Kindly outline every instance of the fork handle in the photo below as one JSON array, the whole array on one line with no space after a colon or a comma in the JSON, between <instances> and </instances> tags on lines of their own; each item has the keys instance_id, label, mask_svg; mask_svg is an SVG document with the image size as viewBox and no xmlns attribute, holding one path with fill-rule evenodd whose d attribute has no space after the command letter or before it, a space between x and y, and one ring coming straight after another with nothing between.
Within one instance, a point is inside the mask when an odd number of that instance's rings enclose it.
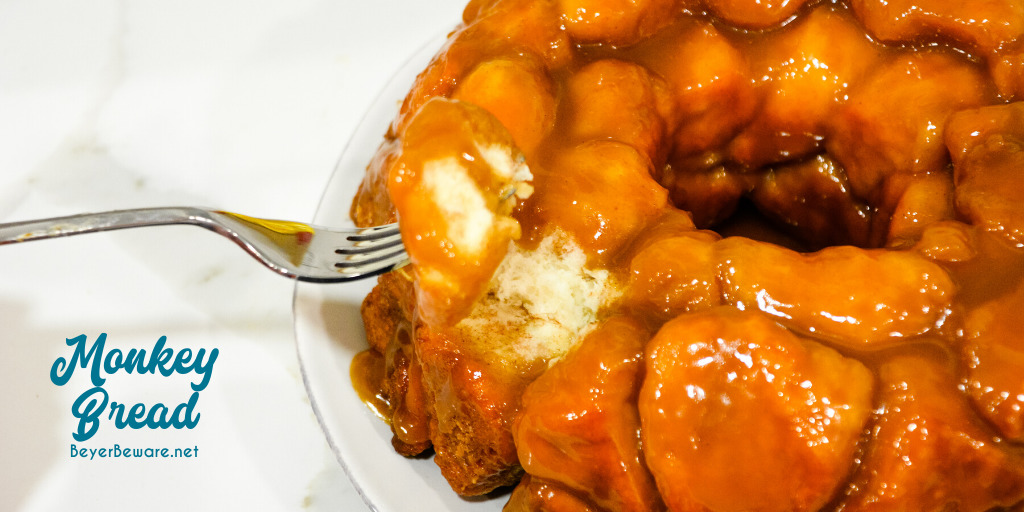
<instances>
[{"instance_id":1,"label":"fork handle","mask_svg":"<svg viewBox=\"0 0 1024 512\"><path fill-rule=\"evenodd\" d=\"M193 224L213 230L213 223L204 209L188 207L161 207L118 210L0 224L0 245L81 234L138 227L180 224Z\"/></svg>"}]
</instances>

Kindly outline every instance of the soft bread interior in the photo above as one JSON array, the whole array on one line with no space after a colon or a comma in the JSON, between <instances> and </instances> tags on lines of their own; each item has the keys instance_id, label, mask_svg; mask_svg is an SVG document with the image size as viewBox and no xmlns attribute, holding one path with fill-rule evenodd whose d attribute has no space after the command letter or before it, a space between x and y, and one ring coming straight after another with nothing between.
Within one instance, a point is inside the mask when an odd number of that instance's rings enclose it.
<instances>
[{"instance_id":1,"label":"soft bread interior","mask_svg":"<svg viewBox=\"0 0 1024 512\"><path fill-rule=\"evenodd\" d=\"M561 231L556 231L544 238L536 248L528 249L512 243L508 254L496 271L485 294L474 306L469 316L454 327L474 341L477 349L490 352L502 359L512 361L556 360L570 350L583 333L597 321L602 310L621 295L620 284L608 270L588 268L586 254L573 239Z\"/></svg>"}]
</instances>

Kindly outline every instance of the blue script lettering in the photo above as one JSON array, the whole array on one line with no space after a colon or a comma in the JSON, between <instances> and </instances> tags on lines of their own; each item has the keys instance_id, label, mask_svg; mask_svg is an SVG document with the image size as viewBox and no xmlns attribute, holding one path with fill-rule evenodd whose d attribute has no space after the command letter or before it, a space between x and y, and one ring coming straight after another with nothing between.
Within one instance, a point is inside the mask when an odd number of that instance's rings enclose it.
<instances>
[{"instance_id":1,"label":"blue script lettering","mask_svg":"<svg viewBox=\"0 0 1024 512\"><path fill-rule=\"evenodd\" d=\"M107 393L102 387L97 386L85 392L76 400L72 406L72 412L74 416L79 419L78 426L72 437L79 442L87 440L95 434L99 426L99 416L106 407L109 400Z\"/></svg>"},{"instance_id":2,"label":"blue script lettering","mask_svg":"<svg viewBox=\"0 0 1024 512\"><path fill-rule=\"evenodd\" d=\"M70 362L61 357L56 360L51 368L50 377L51 381L61 387L69 381L76 367L79 366L83 369L92 364L91 379L94 386L102 386L105 380L100 374L100 362L106 337L105 333L99 335L96 342L87 350L87 337L83 334L73 338L67 338L65 343L69 346L75 346Z\"/></svg>"},{"instance_id":3,"label":"blue script lettering","mask_svg":"<svg viewBox=\"0 0 1024 512\"><path fill-rule=\"evenodd\" d=\"M100 420L109 402L110 408L106 418L113 420L117 429L131 428L135 429L148 428L155 429L159 428L192 429L198 424L201 415L196 411L199 395L198 391L192 392L189 400L176 406L172 412L168 407L161 403L157 403L147 411L145 404L137 403L126 409L126 404L109 401L108 393L101 387L94 387L81 395L72 406L73 415L80 420L73 436L75 440L81 442L90 439L98 429Z\"/></svg>"},{"instance_id":4,"label":"blue script lettering","mask_svg":"<svg viewBox=\"0 0 1024 512\"><path fill-rule=\"evenodd\" d=\"M130 428L191 429L197 426L200 416L196 409L200 392L208 386L219 351L215 348L209 351L202 347L196 351L186 348L176 351L166 346L166 336L161 336L155 343L151 351L131 349L126 353L116 348L108 352L104 352L107 335L103 332L91 345L86 335L66 339L66 345L74 348L70 358L59 357L50 369L50 380L61 387L69 382L77 368L89 369L92 388L81 394L71 407L74 416L79 421L73 436L75 440L81 442L90 439L98 430L100 421L105 413L118 429ZM129 406L111 400L103 386L107 378L122 370L127 373L172 375L176 373L183 375L194 373L198 378L191 381L192 392L188 400L172 409L162 403L155 404L148 408L143 402Z\"/></svg>"},{"instance_id":5,"label":"blue script lettering","mask_svg":"<svg viewBox=\"0 0 1024 512\"><path fill-rule=\"evenodd\" d=\"M172 428L179 429L183 428L192 429L198 424L200 413L194 413L199 396L199 392L194 390L188 401L176 406L172 413L168 407L161 403L156 404L150 408L147 415L145 405L140 403L133 405L125 414L125 405L112 401L108 418L114 420L115 426L120 429L127 427L134 429L140 429L146 427L153 429L159 428L163 429Z\"/></svg>"},{"instance_id":6,"label":"blue script lettering","mask_svg":"<svg viewBox=\"0 0 1024 512\"><path fill-rule=\"evenodd\" d=\"M204 347L193 353L191 349L185 348L175 353L174 349L165 347L167 336L161 336L148 354L144 349L130 349L126 355L119 349L114 349L104 355L106 333L101 333L90 347L86 334L66 339L66 345L75 347L70 360L61 357L56 360L51 368L50 379L54 384L62 386L69 381L77 366L83 369L90 368L90 380L94 386L102 386L108 377L122 370L126 373L153 374L158 372L163 375L195 373L200 379L191 383L191 388L195 391L202 391L208 386L216 360L219 355L219 349L215 348L208 352Z\"/></svg>"}]
</instances>

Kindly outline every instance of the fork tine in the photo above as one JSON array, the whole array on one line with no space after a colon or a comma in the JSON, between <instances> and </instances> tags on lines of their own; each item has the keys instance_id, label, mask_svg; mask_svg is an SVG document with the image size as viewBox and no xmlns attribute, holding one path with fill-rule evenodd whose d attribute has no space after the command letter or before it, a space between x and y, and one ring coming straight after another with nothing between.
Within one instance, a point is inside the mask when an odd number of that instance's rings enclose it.
<instances>
[{"instance_id":1,"label":"fork tine","mask_svg":"<svg viewBox=\"0 0 1024 512\"><path fill-rule=\"evenodd\" d=\"M376 275L403 266L408 263L408 256L402 243L401 236L396 223L366 228L344 238L352 245L335 248L334 252L343 257L333 265L342 275Z\"/></svg>"},{"instance_id":2,"label":"fork tine","mask_svg":"<svg viewBox=\"0 0 1024 512\"><path fill-rule=\"evenodd\" d=\"M347 237L347 239L353 242L359 242L372 241L400 235L398 225L395 223L390 224L365 228Z\"/></svg>"},{"instance_id":3,"label":"fork tine","mask_svg":"<svg viewBox=\"0 0 1024 512\"><path fill-rule=\"evenodd\" d=\"M346 237L346 240L354 241L352 246L338 248L334 251L338 254L357 254L382 250L402 244L401 236L398 232L392 235L374 239L367 239L363 238L356 240L355 235Z\"/></svg>"},{"instance_id":4,"label":"fork tine","mask_svg":"<svg viewBox=\"0 0 1024 512\"><path fill-rule=\"evenodd\" d=\"M407 257L403 246L399 245L385 248L378 250L350 253L346 254L343 259L335 263L335 267L340 268L346 268L371 265L397 257Z\"/></svg>"},{"instance_id":5,"label":"fork tine","mask_svg":"<svg viewBox=\"0 0 1024 512\"><path fill-rule=\"evenodd\" d=\"M359 275L366 274L371 275L386 272L403 266L408 263L408 257L403 250L387 255L371 259L362 259L358 261L342 261L334 264L340 274L355 274Z\"/></svg>"}]
</instances>

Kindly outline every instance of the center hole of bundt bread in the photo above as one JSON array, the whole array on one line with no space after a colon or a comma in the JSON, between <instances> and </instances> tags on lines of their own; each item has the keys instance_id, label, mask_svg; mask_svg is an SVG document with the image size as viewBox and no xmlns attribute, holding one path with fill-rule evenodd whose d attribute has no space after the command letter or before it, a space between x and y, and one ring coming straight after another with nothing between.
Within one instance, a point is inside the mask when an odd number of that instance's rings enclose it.
<instances>
[{"instance_id":1,"label":"center hole of bundt bread","mask_svg":"<svg viewBox=\"0 0 1024 512\"><path fill-rule=\"evenodd\" d=\"M883 246L890 222L890 215L855 198L845 186L832 186L831 180L813 176L800 180L803 176L791 171L784 173L769 170L762 172L757 185L733 197L730 204L711 197L712 210L702 210L699 193L690 193L685 201L676 201L676 206L691 212L698 228L713 230L724 237L741 236L786 247L799 252L812 252L833 246L850 246L870 248Z\"/></svg>"},{"instance_id":2,"label":"center hole of bundt bread","mask_svg":"<svg viewBox=\"0 0 1024 512\"><path fill-rule=\"evenodd\" d=\"M856 193L843 167L826 152L760 168L752 168L726 163L704 169L708 164L680 158L670 159L657 176L658 182L668 190L670 201L677 207L690 213L697 228L717 231L724 236L743 236L780 245L802 252L810 252L833 246L847 245L865 248L884 246L890 220L887 214ZM862 187L865 194L872 195L872 188Z\"/></svg>"},{"instance_id":3,"label":"center hole of bundt bread","mask_svg":"<svg viewBox=\"0 0 1024 512\"><path fill-rule=\"evenodd\" d=\"M762 212L749 199L741 199L735 210L727 219L708 227L723 237L740 236L785 247L800 252L809 252L821 249L829 245L841 245L845 243L828 244L813 240L809 236L800 234L796 229L770 217Z\"/></svg>"}]
</instances>

